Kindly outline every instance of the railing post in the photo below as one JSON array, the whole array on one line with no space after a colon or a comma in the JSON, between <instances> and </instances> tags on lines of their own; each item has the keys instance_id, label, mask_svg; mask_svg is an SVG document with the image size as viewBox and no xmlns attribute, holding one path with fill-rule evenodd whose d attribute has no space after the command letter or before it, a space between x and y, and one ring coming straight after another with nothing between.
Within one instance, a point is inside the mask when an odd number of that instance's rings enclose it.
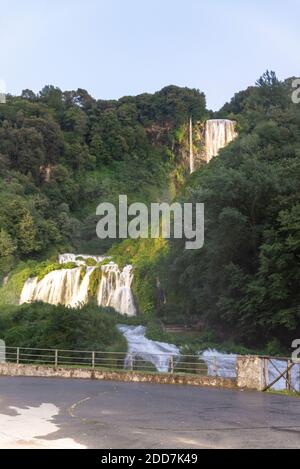
<instances>
[{"instance_id":1,"label":"railing post","mask_svg":"<svg viewBox=\"0 0 300 469\"><path fill-rule=\"evenodd\" d=\"M133 371L133 357L132 353L130 353L129 360L129 367L130 371Z\"/></svg>"},{"instance_id":2,"label":"railing post","mask_svg":"<svg viewBox=\"0 0 300 469\"><path fill-rule=\"evenodd\" d=\"M59 366L58 365L58 351L56 348L55 353L55 367Z\"/></svg>"},{"instance_id":3,"label":"railing post","mask_svg":"<svg viewBox=\"0 0 300 469\"><path fill-rule=\"evenodd\" d=\"M214 368L215 376L218 376L218 371L217 358L218 357L214 356Z\"/></svg>"},{"instance_id":4,"label":"railing post","mask_svg":"<svg viewBox=\"0 0 300 469\"><path fill-rule=\"evenodd\" d=\"M93 350L92 355L92 368L95 369L95 353Z\"/></svg>"},{"instance_id":5,"label":"railing post","mask_svg":"<svg viewBox=\"0 0 300 469\"><path fill-rule=\"evenodd\" d=\"M265 357L261 360L263 360L263 388L267 387L269 382L269 358L267 357Z\"/></svg>"},{"instance_id":6,"label":"railing post","mask_svg":"<svg viewBox=\"0 0 300 469\"><path fill-rule=\"evenodd\" d=\"M291 384L292 376L292 371L290 367L293 361L289 360L287 362L287 369L286 382L286 386L288 391L291 391L292 383Z\"/></svg>"},{"instance_id":7,"label":"railing post","mask_svg":"<svg viewBox=\"0 0 300 469\"><path fill-rule=\"evenodd\" d=\"M170 357L170 373L172 373L173 375L174 371L174 359L172 354Z\"/></svg>"},{"instance_id":8,"label":"railing post","mask_svg":"<svg viewBox=\"0 0 300 469\"><path fill-rule=\"evenodd\" d=\"M18 346L16 356L16 361L17 365L19 365L20 359L20 349Z\"/></svg>"}]
</instances>

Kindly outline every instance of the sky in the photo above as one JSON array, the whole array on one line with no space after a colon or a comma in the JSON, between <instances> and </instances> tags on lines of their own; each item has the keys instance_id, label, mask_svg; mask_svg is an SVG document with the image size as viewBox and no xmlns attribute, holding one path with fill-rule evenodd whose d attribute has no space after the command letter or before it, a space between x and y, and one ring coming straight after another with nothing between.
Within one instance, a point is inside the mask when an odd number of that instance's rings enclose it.
<instances>
[{"instance_id":1,"label":"sky","mask_svg":"<svg viewBox=\"0 0 300 469\"><path fill-rule=\"evenodd\" d=\"M0 86L5 81L7 92L17 94L28 88L37 92L49 83L65 90L84 88L97 99L116 99L126 95L135 95L145 92L154 92L170 84L200 89L206 94L208 107L217 110L237 92L253 84L267 69L275 71L280 79L300 75L299 64L300 24L300 0L177 0L0 0L0 43L1 47L0 76Z\"/></svg>"}]
</instances>

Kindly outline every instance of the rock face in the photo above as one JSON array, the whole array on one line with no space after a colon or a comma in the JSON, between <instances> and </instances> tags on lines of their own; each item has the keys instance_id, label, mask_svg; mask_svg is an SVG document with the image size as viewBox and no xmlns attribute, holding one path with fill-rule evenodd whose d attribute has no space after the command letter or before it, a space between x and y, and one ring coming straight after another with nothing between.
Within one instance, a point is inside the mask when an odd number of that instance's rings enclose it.
<instances>
[{"instance_id":1,"label":"rock face","mask_svg":"<svg viewBox=\"0 0 300 469\"><path fill-rule=\"evenodd\" d=\"M227 119L215 119L206 121L205 130L205 158L208 163L213 157L217 156L220 150L226 146L236 138L237 134L235 130L235 122Z\"/></svg>"},{"instance_id":2,"label":"rock face","mask_svg":"<svg viewBox=\"0 0 300 469\"><path fill-rule=\"evenodd\" d=\"M112 307L121 314L133 317L136 313L136 308L131 287L133 279L132 266L125 266L124 269L119 269L118 265L112 262L99 266L92 267L86 266L84 260L92 257L95 262L101 262L105 258L94 256L77 256L70 254L64 254L59 257L59 263L64 264L71 262L76 262L78 266L71 269L65 269L55 270L47 274L44 278L40 280L36 277L29 278L24 284L20 299L20 304L40 301L56 305L61 304L67 306L76 308L81 307L90 301L90 291L91 277L95 270L99 268L99 286L96 293L97 303L100 306Z\"/></svg>"}]
</instances>

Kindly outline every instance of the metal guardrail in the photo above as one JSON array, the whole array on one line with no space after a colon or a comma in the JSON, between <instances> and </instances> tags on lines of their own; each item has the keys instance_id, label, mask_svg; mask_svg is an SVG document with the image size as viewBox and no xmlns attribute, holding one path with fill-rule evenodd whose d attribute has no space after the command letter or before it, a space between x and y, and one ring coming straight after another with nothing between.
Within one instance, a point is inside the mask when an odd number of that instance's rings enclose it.
<instances>
[{"instance_id":1,"label":"metal guardrail","mask_svg":"<svg viewBox=\"0 0 300 469\"><path fill-rule=\"evenodd\" d=\"M237 362L239 355L200 355L186 355L166 353L153 353L140 351L130 352L107 352L99 351L27 348L23 347L8 347L0 344L0 362L13 363L20 365L43 365L66 368L84 368L93 370L122 371L134 372L183 374L227 378L237 378ZM300 359L296 360L286 357L256 356L261 359L262 367L261 371L263 379L263 390L274 389L285 389L300 392Z\"/></svg>"},{"instance_id":2,"label":"metal guardrail","mask_svg":"<svg viewBox=\"0 0 300 469\"><path fill-rule=\"evenodd\" d=\"M5 346L5 362L9 363L39 365L45 365L57 367L71 367L95 369L120 370L135 371L170 373L179 373L216 376L223 376L219 364L218 357L210 357L205 360L199 355L174 355L166 353L157 354L144 352L110 352L54 349L42 349L18 347L9 347ZM227 357L222 357L223 361Z\"/></svg>"}]
</instances>

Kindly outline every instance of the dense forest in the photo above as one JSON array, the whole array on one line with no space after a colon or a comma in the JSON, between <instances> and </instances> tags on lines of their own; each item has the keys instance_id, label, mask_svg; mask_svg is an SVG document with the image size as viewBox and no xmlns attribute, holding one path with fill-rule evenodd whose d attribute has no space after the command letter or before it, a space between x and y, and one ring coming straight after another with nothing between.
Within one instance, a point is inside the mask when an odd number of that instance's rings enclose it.
<instances>
[{"instance_id":1,"label":"dense forest","mask_svg":"<svg viewBox=\"0 0 300 469\"><path fill-rule=\"evenodd\" d=\"M27 89L18 97L8 96L6 104L0 105L0 278L3 284L0 294L0 303L15 302L20 286L34 264L47 260L54 260L59 252L71 250L89 254L109 253L120 263L132 263L135 271L134 290L141 316L155 318L165 322L187 324L210 332L216 342L230 338L246 345L274 348L287 347L300 331L299 257L300 253L300 107L291 101L291 80L279 81L273 72L267 72L251 87L238 93L215 115L206 108L205 96L201 91L169 86L156 93L124 98L117 101L94 100L85 90L66 92L48 85L38 95ZM95 208L102 201L116 201L119 194L128 194L129 200L149 202L174 200L205 203L205 247L198 251L186 251L182 240L127 240L112 246L111 242L97 240ZM239 137L208 164L202 164L190 177L188 169L187 127L190 116L194 123L203 123L208 118L228 118L236 121Z\"/></svg>"},{"instance_id":2,"label":"dense forest","mask_svg":"<svg viewBox=\"0 0 300 469\"><path fill-rule=\"evenodd\" d=\"M47 86L37 95L26 89L20 97L7 96L7 104L2 104L0 110L0 275L6 275L17 261L38 256L42 257L57 249L70 248L93 252L106 251L107 245L101 246L95 238L95 207L102 201L113 200L121 193L145 200L166 196L173 185L180 184L185 169L180 164L176 150L178 138L177 131L191 114L196 120L205 116L205 96L197 91L170 86L153 95L144 94L135 98L125 97L118 101L95 101L86 91L64 92L51 86Z\"/></svg>"},{"instance_id":3,"label":"dense forest","mask_svg":"<svg viewBox=\"0 0 300 469\"><path fill-rule=\"evenodd\" d=\"M199 251L184 251L181 241L172 243L166 279L166 286L173 306L167 305L167 314L176 309L178 315L184 312L188 316L199 316L204 324L213 326L220 335L230 335L238 338L245 344L269 344L270 348L278 342L288 347L300 333L300 270L299 266L300 254L300 108L291 101L291 80L279 82L274 73L267 72L254 86L235 95L231 102L225 105L217 115L235 120L238 124L239 138L222 151L220 156L195 174L188 182L181 196L182 200L204 202L206 211L205 220L205 247Z\"/></svg>"}]
</instances>

